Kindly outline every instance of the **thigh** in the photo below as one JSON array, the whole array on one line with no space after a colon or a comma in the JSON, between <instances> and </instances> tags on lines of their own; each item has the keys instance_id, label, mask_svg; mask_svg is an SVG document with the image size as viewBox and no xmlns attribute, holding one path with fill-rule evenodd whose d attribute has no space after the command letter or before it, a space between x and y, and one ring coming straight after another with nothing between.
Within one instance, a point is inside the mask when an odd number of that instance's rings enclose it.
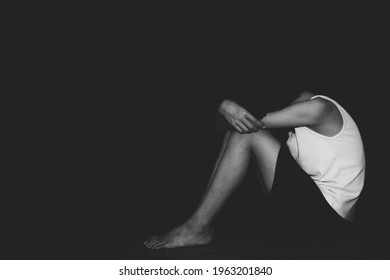
<instances>
[{"instance_id":1,"label":"thigh","mask_svg":"<svg viewBox=\"0 0 390 280\"><path fill-rule=\"evenodd\" d=\"M258 132L251 134L251 151L254 156L254 160L256 164L256 169L261 178L261 180L265 187L268 192L270 192L272 188L274 180L277 161L281 145L280 141L268 131L259 130Z\"/></svg>"}]
</instances>

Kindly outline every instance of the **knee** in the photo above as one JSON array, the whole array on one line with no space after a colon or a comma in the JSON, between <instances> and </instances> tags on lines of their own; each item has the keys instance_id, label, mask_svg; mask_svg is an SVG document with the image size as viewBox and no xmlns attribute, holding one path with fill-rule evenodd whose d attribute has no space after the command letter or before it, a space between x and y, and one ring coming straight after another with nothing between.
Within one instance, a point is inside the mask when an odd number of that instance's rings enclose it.
<instances>
[{"instance_id":1,"label":"knee","mask_svg":"<svg viewBox=\"0 0 390 280\"><path fill-rule=\"evenodd\" d=\"M260 129L256 132L246 133L240 133L235 130L228 131L227 133L231 133L231 137L236 139L240 141L249 141L247 142L258 141L259 139L266 138L273 138L273 136L271 132L269 131Z\"/></svg>"},{"instance_id":2,"label":"knee","mask_svg":"<svg viewBox=\"0 0 390 280\"><path fill-rule=\"evenodd\" d=\"M260 130L256 132L251 134L251 141L250 146L255 148L255 149L260 146L268 147L268 148L272 147L276 147L276 148L280 147L280 143L279 141L270 131L266 130Z\"/></svg>"},{"instance_id":3,"label":"knee","mask_svg":"<svg viewBox=\"0 0 390 280\"><path fill-rule=\"evenodd\" d=\"M274 147L276 148L280 147L280 143L272 134L272 133L266 130L261 130L252 133L242 134L236 131L231 131L230 139L230 143L234 145L250 152L254 152L256 150L260 147L265 147L270 148Z\"/></svg>"},{"instance_id":4,"label":"knee","mask_svg":"<svg viewBox=\"0 0 390 280\"><path fill-rule=\"evenodd\" d=\"M250 145L252 141L253 133L240 133L234 130L226 133L230 133L230 141L236 144L245 145L249 146Z\"/></svg>"}]
</instances>

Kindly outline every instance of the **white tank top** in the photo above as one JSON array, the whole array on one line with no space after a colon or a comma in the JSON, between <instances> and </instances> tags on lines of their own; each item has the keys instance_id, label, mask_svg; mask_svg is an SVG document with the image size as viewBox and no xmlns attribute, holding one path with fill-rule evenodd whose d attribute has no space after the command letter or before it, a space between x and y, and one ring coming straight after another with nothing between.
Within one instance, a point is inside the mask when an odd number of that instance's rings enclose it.
<instances>
[{"instance_id":1,"label":"white tank top","mask_svg":"<svg viewBox=\"0 0 390 280\"><path fill-rule=\"evenodd\" d=\"M340 216L349 221L352 221L354 216L354 207L361 192L364 184L365 172L365 158L363 145L360 133L356 124L349 114L336 102L328 97L320 95L315 95L311 99L320 97L330 101L336 105L342 115L343 125L340 131L335 136L326 136L318 133L304 126L295 128L295 132L290 132L287 144L291 153L294 158L305 172L310 175L330 205Z\"/></svg>"}]
</instances>

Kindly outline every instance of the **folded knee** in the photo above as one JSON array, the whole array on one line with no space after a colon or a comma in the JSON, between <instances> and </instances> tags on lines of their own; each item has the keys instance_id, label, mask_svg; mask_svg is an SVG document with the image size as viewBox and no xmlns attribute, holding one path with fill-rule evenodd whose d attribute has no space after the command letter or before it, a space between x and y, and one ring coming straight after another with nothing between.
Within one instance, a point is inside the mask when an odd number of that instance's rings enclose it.
<instances>
[{"instance_id":1,"label":"folded knee","mask_svg":"<svg viewBox=\"0 0 390 280\"><path fill-rule=\"evenodd\" d=\"M230 140L233 144L234 143L242 145L250 145L251 141L252 142L251 138L253 133L240 133L236 131L231 131L230 134Z\"/></svg>"}]
</instances>

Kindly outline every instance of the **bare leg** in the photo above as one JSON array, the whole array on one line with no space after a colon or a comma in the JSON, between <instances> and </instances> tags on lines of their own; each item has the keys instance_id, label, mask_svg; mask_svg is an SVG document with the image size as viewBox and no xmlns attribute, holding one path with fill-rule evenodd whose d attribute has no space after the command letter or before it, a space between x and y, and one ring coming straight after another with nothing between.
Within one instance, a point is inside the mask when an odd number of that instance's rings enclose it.
<instances>
[{"instance_id":1,"label":"bare leg","mask_svg":"<svg viewBox=\"0 0 390 280\"><path fill-rule=\"evenodd\" d=\"M258 170L262 180L268 191L272 188L277 156L280 148L280 143L267 131L260 131L250 134L240 134L236 132L228 131L218 159L216 164L207 189L200 204L194 214L185 223L163 235L154 237L144 242L146 247L154 249L179 247L186 246L208 244L213 238L213 233L211 227L212 220L233 191L234 191L241 181L248 167L251 155L255 155Z\"/></svg>"}]
</instances>

